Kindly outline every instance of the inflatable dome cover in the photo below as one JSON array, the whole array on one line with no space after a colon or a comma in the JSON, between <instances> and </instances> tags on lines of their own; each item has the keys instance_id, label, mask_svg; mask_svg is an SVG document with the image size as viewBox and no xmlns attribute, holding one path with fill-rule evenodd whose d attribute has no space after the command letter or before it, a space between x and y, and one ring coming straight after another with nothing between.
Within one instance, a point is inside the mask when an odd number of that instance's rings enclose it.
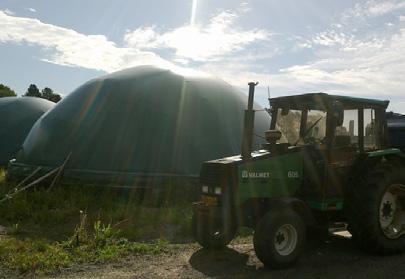
<instances>
[{"instance_id":1,"label":"inflatable dome cover","mask_svg":"<svg viewBox=\"0 0 405 279\"><path fill-rule=\"evenodd\" d=\"M89 177L110 177L169 176L198 176L202 161L240 154L243 118L247 102L247 96L222 81L203 74L184 75L170 70L147 66L141 66L117 72L91 80L78 88L56 105L54 109L39 120L32 129L17 157L14 166L60 166L71 153L64 176ZM256 112L255 129L258 135L269 128L270 118L266 112ZM258 148L263 141L256 137L254 148Z\"/></svg>"},{"instance_id":2,"label":"inflatable dome cover","mask_svg":"<svg viewBox=\"0 0 405 279\"><path fill-rule=\"evenodd\" d=\"M31 97L4 97L0 99L0 165L4 166L8 164L9 160L13 158L22 145L27 135L36 121L47 111L55 105L54 103L44 99Z\"/></svg>"}]
</instances>

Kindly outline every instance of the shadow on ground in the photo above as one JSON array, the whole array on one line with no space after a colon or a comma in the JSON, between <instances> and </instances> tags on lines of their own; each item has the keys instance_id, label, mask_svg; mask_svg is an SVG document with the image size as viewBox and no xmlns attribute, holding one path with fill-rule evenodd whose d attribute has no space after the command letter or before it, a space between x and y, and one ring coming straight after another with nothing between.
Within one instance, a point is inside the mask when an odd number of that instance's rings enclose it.
<instances>
[{"instance_id":1,"label":"shadow on ground","mask_svg":"<svg viewBox=\"0 0 405 279\"><path fill-rule=\"evenodd\" d=\"M210 251L203 249L196 251L190 258L189 262L193 268L199 271L208 276L214 276L233 275L239 273L251 273L256 271L256 267L248 264L249 255L230 248L226 248L219 251Z\"/></svg>"},{"instance_id":2,"label":"shadow on ground","mask_svg":"<svg viewBox=\"0 0 405 279\"><path fill-rule=\"evenodd\" d=\"M230 278L347 278L405 278L405 254L384 257L377 255L367 254L359 250L352 239L340 237L332 236L323 239L311 239L307 245L306 249L299 261L293 267L283 270L271 270L264 267L254 254L253 246L251 244L235 245L220 251L208 251L201 249L195 252L189 260L190 265L196 270L209 277Z\"/></svg>"}]
</instances>

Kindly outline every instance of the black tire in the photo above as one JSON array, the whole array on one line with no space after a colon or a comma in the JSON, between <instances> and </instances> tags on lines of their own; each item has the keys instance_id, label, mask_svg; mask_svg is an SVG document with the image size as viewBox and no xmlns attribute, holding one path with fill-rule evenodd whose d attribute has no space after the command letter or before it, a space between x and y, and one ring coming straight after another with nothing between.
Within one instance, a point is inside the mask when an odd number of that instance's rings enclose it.
<instances>
[{"instance_id":1,"label":"black tire","mask_svg":"<svg viewBox=\"0 0 405 279\"><path fill-rule=\"evenodd\" d=\"M294 210L285 208L277 210L277 209L269 211L259 222L256 228L253 241L256 254L260 261L267 267L275 269L285 268L291 266L297 261L303 250L306 237L306 232L304 223L302 219ZM281 243L276 244L277 242L277 238L280 237L280 232L286 228L289 230L294 230L296 235L296 240L290 245L286 244L286 249L280 249L283 245L278 247L276 246L282 244L282 241L286 241L285 234L281 234L284 239L280 239Z\"/></svg>"},{"instance_id":2,"label":"black tire","mask_svg":"<svg viewBox=\"0 0 405 279\"><path fill-rule=\"evenodd\" d=\"M192 223L193 235L195 239L203 248L211 250L217 250L225 248L235 236L237 228L234 224L229 224L220 218L210 218L210 216L206 216L195 211L192 218Z\"/></svg>"},{"instance_id":3,"label":"black tire","mask_svg":"<svg viewBox=\"0 0 405 279\"><path fill-rule=\"evenodd\" d=\"M397 162L387 163L376 166L359 181L358 185L350 185L352 188L348 202L348 216L349 228L354 240L365 250L382 254L391 254L405 251L405 235L396 234L390 233L389 226L390 219L395 220L393 216L401 216L405 215L405 210L396 211L398 215L393 214L394 207L389 203L385 202L386 195L392 191L399 192L405 190L405 177L403 173L405 169L403 165ZM405 196L396 195L396 203L404 209L405 209ZM400 185L404 186L402 190L397 189L402 187ZM384 204L388 204L386 210ZM384 210L388 212L384 214Z\"/></svg>"}]
</instances>

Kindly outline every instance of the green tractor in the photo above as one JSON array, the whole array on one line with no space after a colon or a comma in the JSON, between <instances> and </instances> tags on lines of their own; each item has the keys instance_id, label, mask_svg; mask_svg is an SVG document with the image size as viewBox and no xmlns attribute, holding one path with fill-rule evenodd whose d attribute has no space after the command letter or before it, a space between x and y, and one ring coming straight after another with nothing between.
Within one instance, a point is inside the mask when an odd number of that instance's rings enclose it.
<instances>
[{"instance_id":1,"label":"green tractor","mask_svg":"<svg viewBox=\"0 0 405 279\"><path fill-rule=\"evenodd\" d=\"M253 101L255 83L249 83L249 94L248 107L245 113L244 130L241 155L204 162L200 172L201 200L193 204L193 234L199 244L208 249L219 249L225 247L234 237L239 226L247 226L254 230L253 244L257 256L265 266L276 268L286 267L296 262L303 250L306 240L306 232L310 232L312 228L327 228L333 224L344 222L355 241L366 250L383 254L405 251L405 153L389 146L385 111L390 101L385 101L315 93L281 97L269 99L271 119L270 129L265 132L266 144L259 150L251 152L254 116Z\"/></svg>"}]
</instances>

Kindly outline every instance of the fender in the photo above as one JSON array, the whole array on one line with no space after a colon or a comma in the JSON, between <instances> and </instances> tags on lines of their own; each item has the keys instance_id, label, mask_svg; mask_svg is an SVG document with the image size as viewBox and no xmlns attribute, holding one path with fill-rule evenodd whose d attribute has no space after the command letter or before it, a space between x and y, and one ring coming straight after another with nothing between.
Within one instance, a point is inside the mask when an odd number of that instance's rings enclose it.
<instances>
[{"instance_id":1,"label":"fender","mask_svg":"<svg viewBox=\"0 0 405 279\"><path fill-rule=\"evenodd\" d=\"M309 226L316 224L316 222L311 210L303 200L293 197L281 197L277 198L263 199L259 198L251 199L245 203L242 207L242 212L244 216L244 223L249 226L254 228L259 220L269 211L274 210L279 210L285 208L291 209L295 211L303 220L306 225Z\"/></svg>"},{"instance_id":2,"label":"fender","mask_svg":"<svg viewBox=\"0 0 405 279\"><path fill-rule=\"evenodd\" d=\"M272 198L270 201L270 208L271 208L273 204L279 206L282 204L285 206L287 206L292 209L298 214L300 215L306 225L309 226L315 225L316 221L311 211L311 210L306 203L302 200L297 198L291 197L283 197L273 200Z\"/></svg>"},{"instance_id":3,"label":"fender","mask_svg":"<svg viewBox=\"0 0 405 279\"><path fill-rule=\"evenodd\" d=\"M399 149L395 148L387 148L389 149L384 149L375 151L367 152L367 154L369 158L373 158L385 156L397 156L405 158L405 154Z\"/></svg>"}]
</instances>

